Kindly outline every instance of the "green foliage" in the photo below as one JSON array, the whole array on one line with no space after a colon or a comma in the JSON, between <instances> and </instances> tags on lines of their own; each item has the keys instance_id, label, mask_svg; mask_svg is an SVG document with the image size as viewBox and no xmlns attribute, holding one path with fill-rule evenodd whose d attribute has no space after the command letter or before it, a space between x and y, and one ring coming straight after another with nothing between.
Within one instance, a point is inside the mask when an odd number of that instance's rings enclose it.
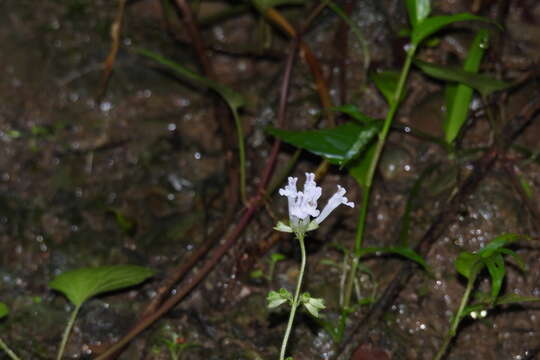
<instances>
[{"instance_id":1,"label":"green foliage","mask_svg":"<svg viewBox=\"0 0 540 360\"><path fill-rule=\"evenodd\" d=\"M9 313L9 309L5 303L1 302L0 303L0 319L7 316Z\"/></svg>"},{"instance_id":2,"label":"green foliage","mask_svg":"<svg viewBox=\"0 0 540 360\"><path fill-rule=\"evenodd\" d=\"M154 271L150 269L138 266L130 265L119 265L115 266L106 266L91 268L82 268L66 272L59 275L49 283L49 287L63 293L76 307L80 307L85 301L94 296L107 292L121 289L136 285L144 281L153 275Z\"/></svg>"},{"instance_id":3,"label":"green foliage","mask_svg":"<svg viewBox=\"0 0 540 360\"><path fill-rule=\"evenodd\" d=\"M394 254L402 256L422 266L424 270L429 271L428 265L425 261L420 255L410 248L401 246L397 246L393 247L370 247L362 248L358 256L364 256L368 254Z\"/></svg>"},{"instance_id":4,"label":"green foliage","mask_svg":"<svg viewBox=\"0 0 540 360\"><path fill-rule=\"evenodd\" d=\"M493 78L493 77L468 71L458 68L433 64L419 60L415 60L414 62L423 72L432 77L442 80L461 83L469 86L476 90L484 97L494 92L506 89L512 86L512 84L499 80Z\"/></svg>"},{"instance_id":5,"label":"green foliage","mask_svg":"<svg viewBox=\"0 0 540 360\"><path fill-rule=\"evenodd\" d=\"M326 159L330 162L335 164L344 165L361 154L374 137L378 133L380 126L379 122L371 122L367 124L360 125L350 122L331 129L312 130L302 131L291 131L274 128L268 128L267 132L290 144L309 151Z\"/></svg>"},{"instance_id":6,"label":"green foliage","mask_svg":"<svg viewBox=\"0 0 540 360\"><path fill-rule=\"evenodd\" d=\"M431 10L431 0L406 0L406 4L410 22L412 27L415 28L419 24L423 22L425 18L427 18Z\"/></svg>"},{"instance_id":7,"label":"green foliage","mask_svg":"<svg viewBox=\"0 0 540 360\"><path fill-rule=\"evenodd\" d=\"M486 18L477 16L467 13L460 13L462 14L447 15L437 16L425 18L422 22L416 24L416 26L413 25L413 29L411 33L411 42L414 47L418 46L425 39L436 32L450 24L457 22L473 20L489 22L492 21Z\"/></svg>"},{"instance_id":8,"label":"green foliage","mask_svg":"<svg viewBox=\"0 0 540 360\"><path fill-rule=\"evenodd\" d=\"M379 120L368 116L361 112L356 105L350 104L346 104L341 106L332 107L331 110L344 113L345 114L351 117L352 119L357 121L362 124L369 124Z\"/></svg>"},{"instance_id":9,"label":"green foliage","mask_svg":"<svg viewBox=\"0 0 540 360\"><path fill-rule=\"evenodd\" d=\"M269 8L271 8L284 5L300 5L304 4L304 0L252 0L252 4L260 11L263 13Z\"/></svg>"},{"instance_id":10,"label":"green foliage","mask_svg":"<svg viewBox=\"0 0 540 360\"><path fill-rule=\"evenodd\" d=\"M495 238L483 248L476 253L466 252L461 252L455 262L456 270L462 275L470 281L474 281L483 268L487 268L492 282L490 303L495 303L501 288L505 273L505 267L503 255L512 255L516 261L517 265L524 269L523 263L516 253L504 247L523 237L516 234L505 234Z\"/></svg>"},{"instance_id":11,"label":"green foliage","mask_svg":"<svg viewBox=\"0 0 540 360\"><path fill-rule=\"evenodd\" d=\"M400 73L396 71L383 71L381 72L374 72L370 74L370 78L374 83L379 91L382 93L386 100L389 105L395 104L394 103L396 91L399 81ZM399 100L399 102L404 98L405 92L403 92Z\"/></svg>"},{"instance_id":12,"label":"green foliage","mask_svg":"<svg viewBox=\"0 0 540 360\"><path fill-rule=\"evenodd\" d=\"M325 309L324 300L320 298L315 298L311 297L309 293L306 292L302 294L300 298L300 302L309 313L316 318L319 318L319 311Z\"/></svg>"},{"instance_id":13,"label":"green foliage","mask_svg":"<svg viewBox=\"0 0 540 360\"><path fill-rule=\"evenodd\" d=\"M446 91L446 100L447 115L444 122L445 140L448 144L452 143L455 139L466 120L468 115L470 103L472 99L473 90L469 85L461 84L448 84ZM468 53L462 70L474 73L478 72L484 54L487 48L489 33L485 30L481 30L476 34Z\"/></svg>"},{"instance_id":14,"label":"green foliage","mask_svg":"<svg viewBox=\"0 0 540 360\"><path fill-rule=\"evenodd\" d=\"M292 305L293 301L293 297L291 293L286 289L282 288L278 291L270 291L267 296L268 306L269 309L275 308L286 302L287 302Z\"/></svg>"}]
</instances>

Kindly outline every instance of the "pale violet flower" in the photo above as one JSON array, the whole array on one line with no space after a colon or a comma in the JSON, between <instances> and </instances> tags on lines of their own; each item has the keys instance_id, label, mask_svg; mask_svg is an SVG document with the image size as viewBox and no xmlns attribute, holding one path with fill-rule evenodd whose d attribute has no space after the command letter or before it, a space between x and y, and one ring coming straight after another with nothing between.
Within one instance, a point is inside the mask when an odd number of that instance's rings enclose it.
<instances>
[{"instance_id":1,"label":"pale violet flower","mask_svg":"<svg viewBox=\"0 0 540 360\"><path fill-rule=\"evenodd\" d=\"M275 228L278 231L302 233L316 229L321 222L336 208L341 204L354 208L354 203L349 201L345 196L346 190L342 187L338 185L338 190L328 201L325 207L320 212L317 208L317 202L322 193L321 187L318 187L314 180L315 176L313 173L306 173L306 180L303 191L297 191L296 183L298 179L295 177L289 177L287 186L279 190L279 194L287 197L288 202L290 225L279 222Z\"/></svg>"}]
</instances>

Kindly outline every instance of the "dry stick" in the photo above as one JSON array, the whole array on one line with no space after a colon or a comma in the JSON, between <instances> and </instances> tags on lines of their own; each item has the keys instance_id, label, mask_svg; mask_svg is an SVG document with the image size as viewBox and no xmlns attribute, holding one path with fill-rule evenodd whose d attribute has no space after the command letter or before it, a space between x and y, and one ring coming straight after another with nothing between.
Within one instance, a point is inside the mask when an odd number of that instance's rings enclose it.
<instances>
[{"instance_id":1,"label":"dry stick","mask_svg":"<svg viewBox=\"0 0 540 360\"><path fill-rule=\"evenodd\" d=\"M432 224L414 249L421 255L425 257L436 240L440 238L457 215L461 205L466 202L468 196L473 193L481 181L492 168L500 155L504 154L514 140L531 122L534 116L540 109L540 95L530 102L514 120L509 122L502 133L503 138L497 142L478 160L473 165L473 171L464 182L457 193L447 204L437 216ZM369 330L374 328L391 305L396 297L411 277L417 267L410 262L406 262L402 266L368 314L361 320L357 319L355 328L351 332L351 336L345 341L343 346L339 349L334 358L341 360L349 359L352 353L366 337Z\"/></svg>"},{"instance_id":2,"label":"dry stick","mask_svg":"<svg viewBox=\"0 0 540 360\"><path fill-rule=\"evenodd\" d=\"M199 271L182 286L175 294L167 300L155 311L150 314L133 327L131 331L118 342L97 358L95 360L103 360L115 355L133 339L167 312L186 296L191 290L203 280L206 276L219 262L223 256L235 243L238 237L249 223L255 213L264 201L265 188L269 182L272 171L276 161L279 150L280 141L276 140L273 145L269 159L266 166L263 170L257 194L248 202L249 206L245 211L241 219L235 228L225 239L224 243L219 246ZM286 105L290 83L290 78L292 71L292 65L294 60L298 42L294 41L287 63L281 91L280 103L277 123L282 127L285 121Z\"/></svg>"},{"instance_id":3,"label":"dry stick","mask_svg":"<svg viewBox=\"0 0 540 360\"><path fill-rule=\"evenodd\" d=\"M120 36L127 0L118 0L118 6L114 21L112 25L111 24L110 34L112 42L110 50L108 55L103 65L104 71L99 92L96 98L96 103L100 104L107 90L109 81L112 74L114 64L117 57L118 52L120 45Z\"/></svg>"}]
</instances>

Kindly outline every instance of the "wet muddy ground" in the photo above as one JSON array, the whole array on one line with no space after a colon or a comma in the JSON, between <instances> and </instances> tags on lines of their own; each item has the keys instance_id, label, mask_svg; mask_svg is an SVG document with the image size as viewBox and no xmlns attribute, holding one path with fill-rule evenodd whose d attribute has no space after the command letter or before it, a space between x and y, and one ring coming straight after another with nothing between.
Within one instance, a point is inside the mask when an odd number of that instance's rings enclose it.
<instances>
[{"instance_id":1,"label":"wet muddy ground","mask_svg":"<svg viewBox=\"0 0 540 360\"><path fill-rule=\"evenodd\" d=\"M213 93L181 79L133 51L138 48L150 49L199 72L203 71L179 11L165 0L127 1L117 57L104 96L103 63L111 49L110 31L120 2L100 0L4 0L0 2L0 95L0 300L10 306L10 316L0 324L0 336L24 359L52 359L71 309L65 298L47 288L48 281L62 272L84 266L135 264L156 269L156 276L142 286L97 298L84 305L67 348L66 359L93 358L129 331L167 278L202 246L212 244L189 270L187 283L239 225L249 206L238 199L236 142L232 117ZM460 251L479 249L498 234L514 232L531 236L515 249L528 266L525 273L510 265L503 292L540 297L540 269L538 258L540 164L535 160L539 150L540 128L534 121L517 140L521 150L509 149L485 175L425 257L434 273L417 270L384 314L361 341L356 340L354 359L432 359L441 343L466 285L452 265ZM267 291L284 287L293 290L298 273L299 252L291 237L277 237L272 227L287 216L286 200L273 191L210 273L183 300L138 337L122 353L119 359L170 359L166 340L187 344L182 359L277 359L287 313L266 309ZM437 163L413 205L410 242L420 239L483 153L451 158L441 146L411 134L410 128L438 137L442 134L443 85L413 70L408 83L408 93L396 119L401 125L392 130L379 166L369 211L366 235L366 246L392 246L398 242L399 224L412 186L424 170ZM193 3L216 79L243 94L248 102L241 112L246 146L248 199L254 199L274 140L264 128L276 124L281 82L291 41L251 8L234 1L202 1ZM500 123L516 117L528 102L539 97L538 64L540 57L540 5L535 0L453 1L433 1L434 13L474 12L501 22L505 31L493 30L493 41L482 69L520 85L496 96L493 104L504 116ZM383 98L367 77L365 50L336 14L326 8L310 24L303 37L320 62L333 104L353 103L370 116L383 117L387 108ZM446 359L534 359L539 349L540 310L538 305L512 305L490 310L486 317L464 321ZM325 319L336 319L339 313L343 256L336 246L352 247L359 209L342 208L307 239L308 269L305 289L326 301ZM406 42L396 33L407 24L404 4L400 0L338 1L367 39L371 71L400 67ZM327 122L308 66L300 57L293 67L285 126L290 129L326 128ZM296 360L337 358L341 346L314 320L302 314L297 318L290 349ZM419 51L420 58L453 65L462 60L477 24L463 23L440 34L439 41ZM384 256L367 258L362 262L370 271L358 277L360 298L380 297L405 260ZM282 144L272 179L281 188L290 174L301 177L319 167L320 158L303 152L288 172L295 149ZM464 149L487 147L493 138L483 111L477 111L458 146ZM330 166L321 181L324 195L332 192L338 183L348 189L348 198L360 204L359 186L346 172ZM307 1L305 6L283 7L283 12L299 29L317 4ZM369 304L358 307L348 321L344 342L371 309ZM270 255L278 252L285 255L267 280ZM514 179L529 184L530 194L526 195ZM214 17L232 8L231 15ZM487 277L478 286L487 290Z\"/></svg>"}]
</instances>

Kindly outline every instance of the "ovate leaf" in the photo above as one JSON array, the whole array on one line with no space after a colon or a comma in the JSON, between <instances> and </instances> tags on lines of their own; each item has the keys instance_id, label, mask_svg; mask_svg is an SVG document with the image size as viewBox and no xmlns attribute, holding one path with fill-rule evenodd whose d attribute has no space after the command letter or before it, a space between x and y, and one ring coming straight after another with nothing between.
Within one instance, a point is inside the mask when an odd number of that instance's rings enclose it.
<instances>
[{"instance_id":1,"label":"ovate leaf","mask_svg":"<svg viewBox=\"0 0 540 360\"><path fill-rule=\"evenodd\" d=\"M153 270L143 267L131 265L118 265L116 266L106 266L90 268L82 268L66 272L59 275L49 283L49 287L62 293L76 306L81 306L85 301L94 296L107 292L121 289L136 285L144 281L155 274Z\"/></svg>"},{"instance_id":2,"label":"ovate leaf","mask_svg":"<svg viewBox=\"0 0 540 360\"><path fill-rule=\"evenodd\" d=\"M400 75L400 73L396 71L383 71L381 72L374 72L370 74L370 77L375 84L378 89L384 96L388 104L393 104L396 91ZM405 93L404 91L400 100L401 101Z\"/></svg>"},{"instance_id":3,"label":"ovate leaf","mask_svg":"<svg viewBox=\"0 0 540 360\"><path fill-rule=\"evenodd\" d=\"M424 21L424 19L428 17L431 9L430 4L431 0L407 0L406 3L410 22L413 29L419 24Z\"/></svg>"},{"instance_id":4,"label":"ovate leaf","mask_svg":"<svg viewBox=\"0 0 540 360\"><path fill-rule=\"evenodd\" d=\"M430 17L425 19L414 27L411 34L411 41L413 46L417 46L427 37L433 34L444 27L455 22L474 20L490 22L491 20L486 18L477 16L467 13L460 13L462 14L448 15Z\"/></svg>"},{"instance_id":5,"label":"ovate leaf","mask_svg":"<svg viewBox=\"0 0 540 360\"><path fill-rule=\"evenodd\" d=\"M0 319L8 315L9 311L9 309L5 303L1 302L0 303Z\"/></svg>"},{"instance_id":6,"label":"ovate leaf","mask_svg":"<svg viewBox=\"0 0 540 360\"><path fill-rule=\"evenodd\" d=\"M455 266L457 271L466 278L470 280L476 276L483 266L480 257L476 254L471 253L467 252L461 252L458 257L455 261Z\"/></svg>"},{"instance_id":7,"label":"ovate leaf","mask_svg":"<svg viewBox=\"0 0 540 360\"><path fill-rule=\"evenodd\" d=\"M454 67L438 65L418 60L413 61L426 75L442 80L456 82L465 84L477 90L482 96L486 96L494 92L509 88L512 84L492 78L494 77L481 74L478 74Z\"/></svg>"},{"instance_id":8,"label":"ovate leaf","mask_svg":"<svg viewBox=\"0 0 540 360\"><path fill-rule=\"evenodd\" d=\"M364 125L360 125L350 122L330 129L299 131L291 131L274 128L268 128L267 132L288 143L323 157L332 163L342 165L360 155L375 135L377 135L380 128L380 122L375 122Z\"/></svg>"},{"instance_id":9,"label":"ovate leaf","mask_svg":"<svg viewBox=\"0 0 540 360\"><path fill-rule=\"evenodd\" d=\"M444 122L445 139L448 144L452 143L457 136L460 130L467 118L473 93L473 89L469 86L465 84L448 84L446 91L446 99L447 115ZM470 72L477 73L487 46L489 34L486 30L480 30L475 37L470 48L465 61L463 70Z\"/></svg>"}]
</instances>

